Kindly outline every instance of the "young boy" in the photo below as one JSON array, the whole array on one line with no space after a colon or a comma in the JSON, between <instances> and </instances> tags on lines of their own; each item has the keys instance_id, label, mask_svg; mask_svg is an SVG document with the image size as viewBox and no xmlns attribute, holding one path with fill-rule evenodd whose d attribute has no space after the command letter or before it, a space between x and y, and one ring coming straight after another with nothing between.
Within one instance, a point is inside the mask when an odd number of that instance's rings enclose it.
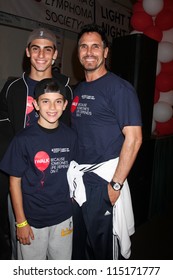
<instances>
[{"instance_id":1,"label":"young boy","mask_svg":"<svg viewBox=\"0 0 173 280\"><path fill-rule=\"evenodd\" d=\"M24 129L15 136L10 145L3 159L0 164L0 169L4 171L10 175L10 191L16 219L16 231L18 242L18 259L22 259L26 260L33 259L37 260L46 259L71 259L73 222L72 221L72 208L66 174L70 161L74 159L76 146L76 136L73 131L59 120L68 103L66 95L66 91L65 87L52 78L40 80L35 88L35 97L33 104L36 110L39 114L38 122Z\"/></svg>"}]
</instances>

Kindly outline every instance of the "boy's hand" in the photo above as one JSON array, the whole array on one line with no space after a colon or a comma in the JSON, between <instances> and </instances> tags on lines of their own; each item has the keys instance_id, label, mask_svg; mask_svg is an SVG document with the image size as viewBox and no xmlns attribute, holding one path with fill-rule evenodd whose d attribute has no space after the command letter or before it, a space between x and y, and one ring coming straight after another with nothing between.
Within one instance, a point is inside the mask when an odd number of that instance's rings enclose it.
<instances>
[{"instance_id":1,"label":"boy's hand","mask_svg":"<svg viewBox=\"0 0 173 280\"><path fill-rule=\"evenodd\" d=\"M30 241L31 239L34 240L34 235L32 230L29 224L27 224L27 225L21 228L17 228L17 238L21 244L26 245L32 244L31 243Z\"/></svg>"}]
</instances>

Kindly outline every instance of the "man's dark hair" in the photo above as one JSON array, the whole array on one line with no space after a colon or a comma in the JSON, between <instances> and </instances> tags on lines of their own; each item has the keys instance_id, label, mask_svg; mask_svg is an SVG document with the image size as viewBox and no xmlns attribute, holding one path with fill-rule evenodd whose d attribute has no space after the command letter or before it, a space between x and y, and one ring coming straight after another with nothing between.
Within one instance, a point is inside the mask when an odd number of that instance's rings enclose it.
<instances>
[{"instance_id":1,"label":"man's dark hair","mask_svg":"<svg viewBox=\"0 0 173 280\"><path fill-rule=\"evenodd\" d=\"M101 36L104 46L104 48L108 47L108 39L107 39L105 30L100 26L94 23L90 24L88 24L83 26L81 29L81 30L78 35L77 41L78 43L80 39L84 33L92 32L96 32Z\"/></svg>"}]
</instances>

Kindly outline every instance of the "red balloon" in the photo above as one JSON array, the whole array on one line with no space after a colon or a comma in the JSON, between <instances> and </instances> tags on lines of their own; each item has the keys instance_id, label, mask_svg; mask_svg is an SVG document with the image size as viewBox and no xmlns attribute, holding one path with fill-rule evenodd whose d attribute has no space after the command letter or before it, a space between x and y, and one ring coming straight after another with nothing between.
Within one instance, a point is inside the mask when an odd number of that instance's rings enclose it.
<instances>
[{"instance_id":1,"label":"red balloon","mask_svg":"<svg viewBox=\"0 0 173 280\"><path fill-rule=\"evenodd\" d=\"M154 104L157 103L160 97L160 93L158 89L156 88L155 87L154 100Z\"/></svg>"},{"instance_id":2,"label":"red balloon","mask_svg":"<svg viewBox=\"0 0 173 280\"><path fill-rule=\"evenodd\" d=\"M169 135L173 134L173 118L169 119L167 122L159 123L161 122L156 122L156 131L157 135Z\"/></svg>"},{"instance_id":3,"label":"red balloon","mask_svg":"<svg viewBox=\"0 0 173 280\"><path fill-rule=\"evenodd\" d=\"M162 72L158 73L160 74L156 76L156 88L161 92L166 92L171 90L172 88L173 90L173 79L172 74L160 71Z\"/></svg>"},{"instance_id":4,"label":"red balloon","mask_svg":"<svg viewBox=\"0 0 173 280\"><path fill-rule=\"evenodd\" d=\"M165 8L170 5L171 5L172 1L173 0L164 0L164 8Z\"/></svg>"},{"instance_id":5,"label":"red balloon","mask_svg":"<svg viewBox=\"0 0 173 280\"><path fill-rule=\"evenodd\" d=\"M167 9L173 11L173 1L171 0L164 0L164 8L162 9Z\"/></svg>"},{"instance_id":6,"label":"red balloon","mask_svg":"<svg viewBox=\"0 0 173 280\"><path fill-rule=\"evenodd\" d=\"M173 59L172 61L165 63L161 63L161 71L164 72L172 72L172 76L173 74Z\"/></svg>"},{"instance_id":7,"label":"red balloon","mask_svg":"<svg viewBox=\"0 0 173 280\"><path fill-rule=\"evenodd\" d=\"M133 28L138 31L143 31L148 27L153 25L153 21L152 17L145 12L137 12L133 14L130 20L130 22Z\"/></svg>"},{"instance_id":8,"label":"red balloon","mask_svg":"<svg viewBox=\"0 0 173 280\"><path fill-rule=\"evenodd\" d=\"M142 2L137 2L133 5L132 9L133 13L140 12L145 12L143 8Z\"/></svg>"},{"instance_id":9,"label":"red balloon","mask_svg":"<svg viewBox=\"0 0 173 280\"><path fill-rule=\"evenodd\" d=\"M35 165L40 171L44 171L48 167L50 163L50 159L49 155L45 152L44 151L40 151L35 155L34 160Z\"/></svg>"},{"instance_id":10,"label":"red balloon","mask_svg":"<svg viewBox=\"0 0 173 280\"><path fill-rule=\"evenodd\" d=\"M149 27L145 29L143 33L147 36L159 42L162 40L163 34L161 30L156 26L149 26Z\"/></svg>"},{"instance_id":11,"label":"red balloon","mask_svg":"<svg viewBox=\"0 0 173 280\"><path fill-rule=\"evenodd\" d=\"M172 28L173 26L173 11L167 10L163 9L165 10L163 10L157 15L155 19L155 23L159 29L163 30L167 30Z\"/></svg>"}]
</instances>

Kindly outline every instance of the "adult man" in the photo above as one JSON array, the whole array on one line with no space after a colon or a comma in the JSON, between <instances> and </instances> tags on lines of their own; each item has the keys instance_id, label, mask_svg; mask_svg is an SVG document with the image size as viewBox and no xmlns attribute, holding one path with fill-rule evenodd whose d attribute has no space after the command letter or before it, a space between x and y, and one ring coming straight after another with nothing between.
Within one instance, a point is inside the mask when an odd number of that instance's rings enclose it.
<instances>
[{"instance_id":1,"label":"adult man","mask_svg":"<svg viewBox=\"0 0 173 280\"><path fill-rule=\"evenodd\" d=\"M7 139L3 142L8 143L12 137L14 135L20 130L25 127L31 125L36 119L37 121L38 116L32 104L34 96L34 89L37 82L45 78L52 78L53 74L52 70L52 66L58 55L56 36L49 30L44 28L39 28L32 31L29 36L27 41L26 54L30 61L30 68L29 73L23 73L22 77L20 78L8 81L4 86L1 92L0 101L0 113L1 119L0 123L3 130L3 135ZM70 125L70 115L69 110L72 98L72 92L69 86L69 78L62 74L56 73L56 78L62 85L66 86L67 94L68 105L61 118L62 121L69 125ZM12 258L16 259L16 242L15 229L12 225L14 225L14 222L11 222L12 252ZM3 179L3 185L1 185L1 188L8 189L8 178ZM6 192L4 196L4 201L7 200ZM5 175L2 173L0 173L0 177ZM0 152L4 155L4 150Z\"/></svg>"},{"instance_id":2,"label":"adult man","mask_svg":"<svg viewBox=\"0 0 173 280\"><path fill-rule=\"evenodd\" d=\"M141 123L141 116L139 103L135 90L130 84L106 69L105 63L108 53L108 42L102 28L94 24L90 24L83 27L78 36L78 55L81 65L83 66L86 80L80 83L76 88L74 92L74 98L71 109L72 113L72 127L76 130L78 138L78 146L77 163L74 162L70 167L68 176L74 198L78 203L74 202L74 236L73 259L118 259L122 254L124 258L128 258L130 254L130 240L129 236L134 232L133 215L129 190L126 178L134 162L142 142ZM84 183L85 188L81 189ZM83 177L83 182L79 176ZM124 197L126 201L124 204Z\"/></svg>"}]
</instances>

